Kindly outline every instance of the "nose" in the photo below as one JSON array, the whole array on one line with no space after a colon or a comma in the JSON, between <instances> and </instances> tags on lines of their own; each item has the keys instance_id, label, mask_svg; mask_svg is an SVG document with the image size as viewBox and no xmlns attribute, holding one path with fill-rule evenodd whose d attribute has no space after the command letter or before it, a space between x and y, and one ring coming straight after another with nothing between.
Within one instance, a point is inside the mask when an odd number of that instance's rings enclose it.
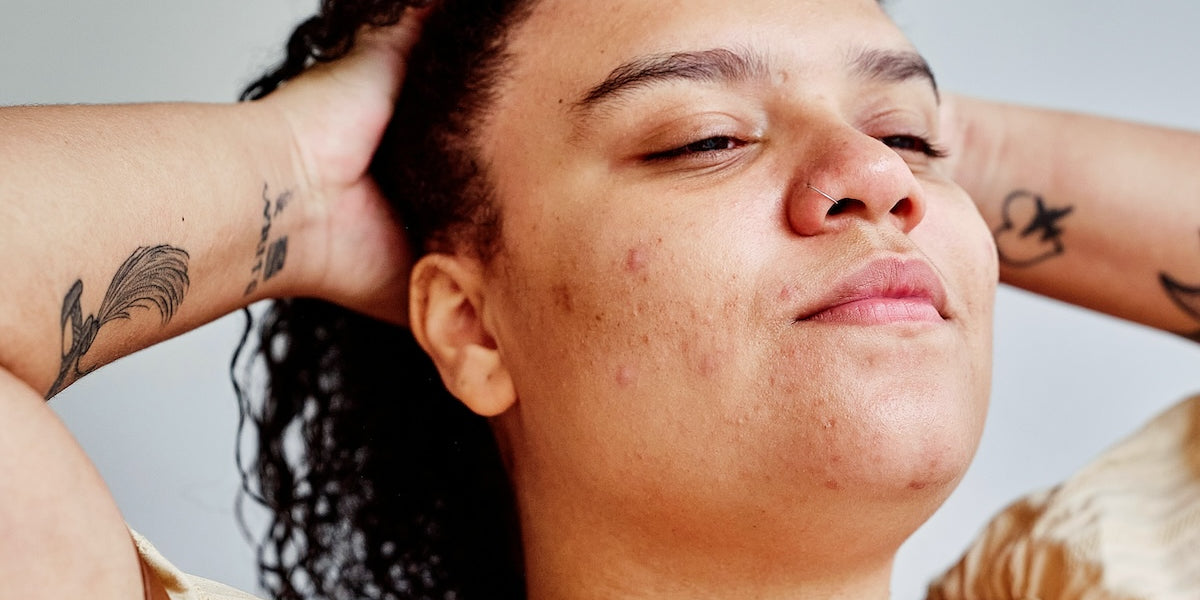
<instances>
[{"instance_id":1,"label":"nose","mask_svg":"<svg viewBox=\"0 0 1200 600\"><path fill-rule=\"evenodd\" d=\"M798 235L811 236L842 228L856 220L864 220L877 225L891 225L905 233L910 232L924 218L926 203L922 189L905 160L895 151L878 140L848 126L822 134L823 141L813 145L809 153L801 153L800 163L795 170L785 198L788 224Z\"/></svg>"}]
</instances>

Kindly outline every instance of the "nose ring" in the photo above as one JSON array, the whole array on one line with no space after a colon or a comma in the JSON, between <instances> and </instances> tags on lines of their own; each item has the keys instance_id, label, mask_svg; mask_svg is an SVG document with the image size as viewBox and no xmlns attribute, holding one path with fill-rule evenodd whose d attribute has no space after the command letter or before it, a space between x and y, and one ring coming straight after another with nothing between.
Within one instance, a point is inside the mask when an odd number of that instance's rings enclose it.
<instances>
[{"instance_id":1,"label":"nose ring","mask_svg":"<svg viewBox=\"0 0 1200 600\"><path fill-rule=\"evenodd\" d=\"M833 206L839 206L840 200L834 198L830 195L811 184L807 184L807 187L811 189L827 199L832 202Z\"/></svg>"}]
</instances>

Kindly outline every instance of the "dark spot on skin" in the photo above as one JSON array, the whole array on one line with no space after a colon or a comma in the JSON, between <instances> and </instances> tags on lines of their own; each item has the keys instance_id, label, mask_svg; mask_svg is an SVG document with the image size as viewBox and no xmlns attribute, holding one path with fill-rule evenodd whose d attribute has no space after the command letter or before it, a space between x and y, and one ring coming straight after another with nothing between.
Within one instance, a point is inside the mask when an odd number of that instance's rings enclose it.
<instances>
[{"instance_id":1,"label":"dark spot on skin","mask_svg":"<svg viewBox=\"0 0 1200 600\"><path fill-rule=\"evenodd\" d=\"M928 484L924 482L918 481L913 481L908 484L908 488L912 490L922 490L926 488Z\"/></svg>"},{"instance_id":2,"label":"dark spot on skin","mask_svg":"<svg viewBox=\"0 0 1200 600\"><path fill-rule=\"evenodd\" d=\"M837 480L833 479L829 479L824 482L824 487L831 490L840 490L841 488L840 484Z\"/></svg>"},{"instance_id":3,"label":"dark spot on skin","mask_svg":"<svg viewBox=\"0 0 1200 600\"><path fill-rule=\"evenodd\" d=\"M552 288L552 292L556 306L566 313L573 313L575 309L573 296L569 287L565 284L557 284ZM596 319L599 320L599 314Z\"/></svg>"}]
</instances>

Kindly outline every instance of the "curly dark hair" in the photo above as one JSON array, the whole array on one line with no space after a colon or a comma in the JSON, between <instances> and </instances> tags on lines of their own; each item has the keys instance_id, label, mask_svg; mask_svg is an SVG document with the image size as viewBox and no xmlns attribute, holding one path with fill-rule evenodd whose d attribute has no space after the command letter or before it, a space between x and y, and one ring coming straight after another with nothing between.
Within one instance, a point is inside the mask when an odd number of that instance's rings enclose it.
<instances>
[{"instance_id":1,"label":"curly dark hair","mask_svg":"<svg viewBox=\"0 0 1200 600\"><path fill-rule=\"evenodd\" d=\"M256 454L243 472L244 492L270 509L272 519L258 546L261 585L280 599L512 599L525 597L519 531L512 492L489 422L469 411L446 391L435 368L406 328L391 326L317 300L291 299L276 301L260 320L258 341L248 360L234 359L235 382L261 372L267 376L261 399L252 402L238 385L243 418L257 426ZM485 111L503 67L505 33L523 18L533 0L444 0L434 8L413 53L394 117L372 164L372 174L403 221L418 254L465 243L486 258L495 250L500 224L483 167L477 163L470 127ZM348 52L361 26L394 24L406 10L429 2L416 0L323 0L318 14L301 24L289 39L285 60L244 92L243 100L260 99L316 62L333 60Z\"/></svg>"}]
</instances>

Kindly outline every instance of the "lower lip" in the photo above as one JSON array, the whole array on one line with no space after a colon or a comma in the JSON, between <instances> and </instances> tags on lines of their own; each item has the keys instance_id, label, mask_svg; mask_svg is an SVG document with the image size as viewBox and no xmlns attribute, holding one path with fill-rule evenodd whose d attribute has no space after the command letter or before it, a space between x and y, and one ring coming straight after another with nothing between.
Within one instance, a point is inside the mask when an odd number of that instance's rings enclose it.
<instances>
[{"instance_id":1,"label":"lower lip","mask_svg":"<svg viewBox=\"0 0 1200 600\"><path fill-rule=\"evenodd\" d=\"M868 298L834 306L808 317L803 321L861 325L883 325L897 323L938 323L944 321L938 310L927 298Z\"/></svg>"}]
</instances>

